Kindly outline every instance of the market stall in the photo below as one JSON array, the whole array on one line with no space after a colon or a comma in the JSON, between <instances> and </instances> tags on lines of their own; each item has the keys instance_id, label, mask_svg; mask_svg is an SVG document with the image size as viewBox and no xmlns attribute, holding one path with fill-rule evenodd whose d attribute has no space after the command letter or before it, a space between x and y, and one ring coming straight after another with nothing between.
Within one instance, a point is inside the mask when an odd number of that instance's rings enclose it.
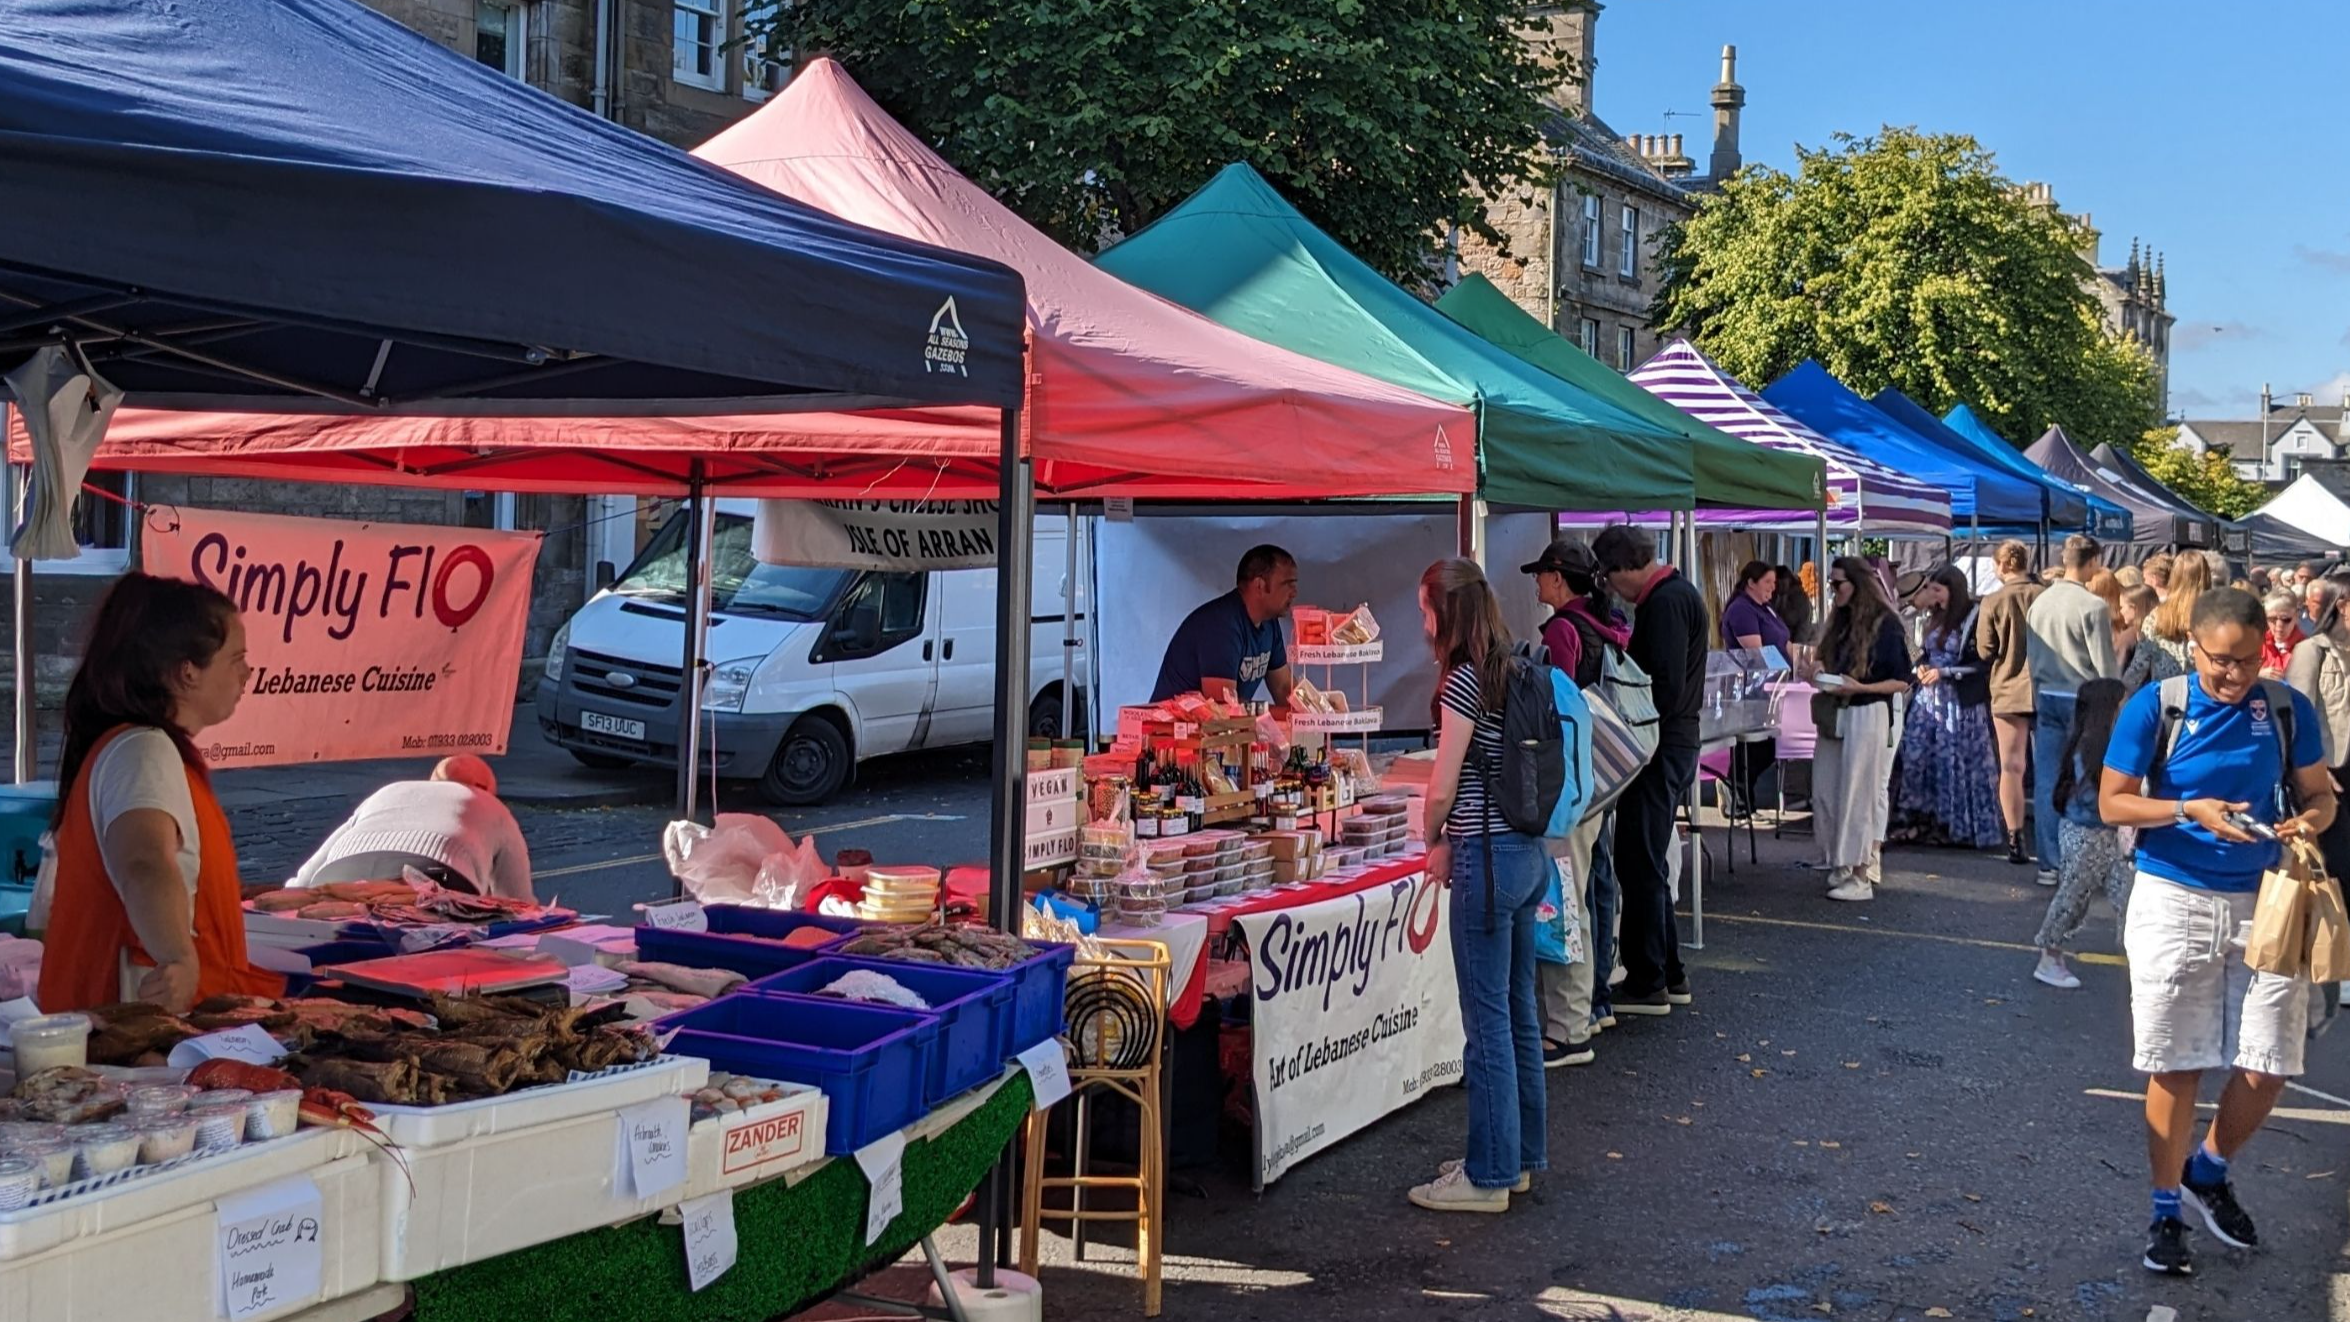
<instances>
[{"instance_id":1,"label":"market stall","mask_svg":"<svg viewBox=\"0 0 2350 1322\"><path fill-rule=\"evenodd\" d=\"M1762 398L1813 430L1916 479L1949 492L1951 517L1955 526L2040 526L2050 495L2045 485L1978 459L1942 447L1914 433L1831 376L1818 362L1808 361L1760 392Z\"/></svg>"},{"instance_id":2,"label":"market stall","mask_svg":"<svg viewBox=\"0 0 2350 1322\"><path fill-rule=\"evenodd\" d=\"M2110 544L2128 540L2132 530L2131 510L2096 491L2046 469L2026 458L2013 446L1985 429L1963 430L1940 419L1890 386L1870 401L1912 433L1959 457L1976 459L2041 486L2046 498L2046 524L2051 530L2082 531Z\"/></svg>"},{"instance_id":3,"label":"market stall","mask_svg":"<svg viewBox=\"0 0 2350 1322\"><path fill-rule=\"evenodd\" d=\"M2127 543L2146 552L2182 545L2214 545L2217 520L2184 514L2181 506L2173 499L2141 486L2137 481L2083 452L2059 426L2052 426L2022 453L2027 459L2059 477L2080 484L2128 507L2133 515L2132 534Z\"/></svg>"},{"instance_id":4,"label":"market stall","mask_svg":"<svg viewBox=\"0 0 2350 1322\"><path fill-rule=\"evenodd\" d=\"M2108 444L2099 444L2088 456L2101 473L2110 472L2133 491L2142 491L2170 509L2175 519L2173 526L2180 541L2187 545L2217 548L2225 541L2223 521L2184 498L2147 472L2134 457Z\"/></svg>"},{"instance_id":5,"label":"market stall","mask_svg":"<svg viewBox=\"0 0 2350 1322\"><path fill-rule=\"evenodd\" d=\"M2254 512L2247 519L2265 518L2288 526L2331 547L2350 547L2350 501L2313 473L2304 472L2284 489Z\"/></svg>"}]
</instances>

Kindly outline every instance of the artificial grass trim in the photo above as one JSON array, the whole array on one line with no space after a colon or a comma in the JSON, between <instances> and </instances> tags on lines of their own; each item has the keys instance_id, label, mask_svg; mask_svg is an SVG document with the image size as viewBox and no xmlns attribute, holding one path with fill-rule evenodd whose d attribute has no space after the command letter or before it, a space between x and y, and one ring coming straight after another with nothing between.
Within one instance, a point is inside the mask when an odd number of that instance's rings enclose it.
<instances>
[{"instance_id":1,"label":"artificial grass trim","mask_svg":"<svg viewBox=\"0 0 2350 1322\"><path fill-rule=\"evenodd\" d=\"M903 1164L904 1209L870 1249L863 1242L869 1185L854 1159L835 1159L795 1186L782 1179L735 1192L738 1264L698 1295L689 1289L681 1229L651 1216L433 1275L415 1283L416 1322L610 1322L617 1317L650 1322L759 1322L796 1311L873 1268L894 1261L947 1220L978 1185L1030 1113L1033 1091L1026 1071L1019 1071L971 1115L931 1140L909 1144Z\"/></svg>"}]
</instances>

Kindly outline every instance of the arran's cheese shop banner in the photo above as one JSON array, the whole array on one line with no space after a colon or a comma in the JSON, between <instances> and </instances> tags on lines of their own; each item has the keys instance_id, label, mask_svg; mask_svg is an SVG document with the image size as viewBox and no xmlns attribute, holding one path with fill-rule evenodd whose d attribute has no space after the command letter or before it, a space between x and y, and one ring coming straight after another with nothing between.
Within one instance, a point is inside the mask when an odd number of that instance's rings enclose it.
<instances>
[{"instance_id":1,"label":"arran's cheese shop banner","mask_svg":"<svg viewBox=\"0 0 2350 1322\"><path fill-rule=\"evenodd\" d=\"M200 582L227 594L241 609L252 675L234 718L199 735L200 751L215 768L506 752L508 745L539 534L288 517L183 508L144 530L143 566L148 573Z\"/></svg>"}]
</instances>

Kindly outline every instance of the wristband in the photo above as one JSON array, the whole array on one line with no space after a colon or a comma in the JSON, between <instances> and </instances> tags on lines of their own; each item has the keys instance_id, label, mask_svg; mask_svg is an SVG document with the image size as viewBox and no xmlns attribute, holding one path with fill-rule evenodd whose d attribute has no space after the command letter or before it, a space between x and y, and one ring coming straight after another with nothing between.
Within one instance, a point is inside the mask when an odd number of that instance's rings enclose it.
<instances>
[{"instance_id":1,"label":"wristband","mask_svg":"<svg viewBox=\"0 0 2350 1322\"><path fill-rule=\"evenodd\" d=\"M2191 822L2187 812L2187 801L2183 799L2177 802L2174 813L2174 825L2185 826Z\"/></svg>"}]
</instances>

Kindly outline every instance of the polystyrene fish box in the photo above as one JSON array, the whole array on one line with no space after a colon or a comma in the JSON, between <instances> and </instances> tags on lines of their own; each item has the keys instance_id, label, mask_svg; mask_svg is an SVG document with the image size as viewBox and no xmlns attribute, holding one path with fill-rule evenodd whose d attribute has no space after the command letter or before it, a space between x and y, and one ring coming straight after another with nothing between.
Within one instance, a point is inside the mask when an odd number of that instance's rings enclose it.
<instances>
[{"instance_id":1,"label":"polystyrene fish box","mask_svg":"<svg viewBox=\"0 0 2350 1322\"><path fill-rule=\"evenodd\" d=\"M620 1223L676 1203L688 1193L683 1184L651 1199L634 1198L621 1171L620 1118L615 1109L595 1114L471 1137L447 1145L406 1149L407 1178L392 1170L381 1184L381 1250L384 1280L405 1281L579 1233Z\"/></svg>"},{"instance_id":2,"label":"polystyrene fish box","mask_svg":"<svg viewBox=\"0 0 2350 1322\"><path fill-rule=\"evenodd\" d=\"M440 1146L469 1139L543 1125L600 1112L608 1112L661 1097L691 1094L708 1080L709 1062L698 1057L666 1055L651 1061L621 1066L561 1084L542 1085L487 1099L427 1107L370 1105L378 1129L392 1142L404 1148Z\"/></svg>"},{"instance_id":3,"label":"polystyrene fish box","mask_svg":"<svg viewBox=\"0 0 2350 1322\"><path fill-rule=\"evenodd\" d=\"M323 1166L368 1147L363 1137L347 1131L307 1128L287 1138L243 1145L227 1152L190 1159L147 1173L121 1175L88 1191L0 1214L0 1266L73 1241L104 1235L192 1207L207 1207L213 1199ZM0 1311L0 1317L24 1316Z\"/></svg>"},{"instance_id":4,"label":"polystyrene fish box","mask_svg":"<svg viewBox=\"0 0 2350 1322\"><path fill-rule=\"evenodd\" d=\"M0 1318L61 1322L214 1322L219 1316L217 1271L219 1230L213 1199L297 1175L310 1177L320 1193L320 1295L255 1315L256 1322L293 1316L320 1302L366 1290L380 1281L379 1186L399 1180L398 1172L354 1136L340 1132L332 1142L303 1144L302 1157L333 1157L324 1164L262 1173L258 1165L232 1166L236 1179L206 1190L201 1198L141 1217L116 1217L102 1233L72 1239L23 1258L0 1262Z\"/></svg>"}]
</instances>

